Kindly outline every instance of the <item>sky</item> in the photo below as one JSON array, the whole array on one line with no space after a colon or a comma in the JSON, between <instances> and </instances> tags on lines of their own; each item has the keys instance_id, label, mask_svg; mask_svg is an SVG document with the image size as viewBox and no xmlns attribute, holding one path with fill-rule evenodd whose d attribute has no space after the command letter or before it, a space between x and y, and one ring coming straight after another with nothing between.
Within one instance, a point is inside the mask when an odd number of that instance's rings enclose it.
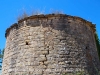
<instances>
[{"instance_id":1,"label":"sky","mask_svg":"<svg viewBox=\"0 0 100 75\"><path fill-rule=\"evenodd\" d=\"M29 14L30 14L35 11L38 11L42 13L47 14L57 11L60 11L64 13L65 14L71 15L73 16L77 16L87 20L93 23L94 24L96 24L96 29L99 36L100 38L100 20L99 22L100 18L100 0L0 0L0 25L1 23L0 28L0 49L6 48L5 47L6 40L5 35L5 33L6 29L12 25L14 23L16 23L18 18L24 11L28 13Z\"/></svg>"}]
</instances>

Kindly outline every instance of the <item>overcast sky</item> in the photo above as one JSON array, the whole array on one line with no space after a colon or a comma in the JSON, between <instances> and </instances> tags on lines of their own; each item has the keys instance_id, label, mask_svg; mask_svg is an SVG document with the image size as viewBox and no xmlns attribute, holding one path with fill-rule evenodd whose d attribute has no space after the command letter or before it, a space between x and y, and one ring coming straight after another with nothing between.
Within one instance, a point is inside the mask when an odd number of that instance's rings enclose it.
<instances>
[{"instance_id":1,"label":"overcast sky","mask_svg":"<svg viewBox=\"0 0 100 75\"><path fill-rule=\"evenodd\" d=\"M5 30L14 23L18 21L17 20L18 16L22 14L24 10L25 11L29 14L30 14L34 11L41 11L39 12L47 14L50 13L54 11L60 11L64 13L65 14L71 15L74 16L78 16L87 20L93 23L94 24L96 24L96 28L99 36L100 38L100 0L0 0L0 25L1 23L0 28L1 28L0 30L1 34L0 35L0 49L3 49L5 46L5 40L6 42L5 35Z\"/></svg>"}]
</instances>

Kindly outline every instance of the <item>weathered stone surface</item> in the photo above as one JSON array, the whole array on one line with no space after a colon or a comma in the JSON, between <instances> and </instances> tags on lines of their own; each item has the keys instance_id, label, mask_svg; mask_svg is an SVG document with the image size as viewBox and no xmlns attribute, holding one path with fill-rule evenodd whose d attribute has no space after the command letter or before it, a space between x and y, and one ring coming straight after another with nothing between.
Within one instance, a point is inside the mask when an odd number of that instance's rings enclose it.
<instances>
[{"instance_id":1,"label":"weathered stone surface","mask_svg":"<svg viewBox=\"0 0 100 75\"><path fill-rule=\"evenodd\" d=\"M7 40L6 39L6 44L3 62L2 75L59 75L66 74L73 75L73 73L80 72L84 72L85 74L94 75L98 75L97 71L99 71L100 69L100 65L96 48L94 35L95 31L94 25L93 24L82 19L78 17L76 17L65 15L39 15L41 16L37 15L32 17L32 16L25 19L19 21L18 24L15 24L8 28L6 32L6 36Z\"/></svg>"}]
</instances>

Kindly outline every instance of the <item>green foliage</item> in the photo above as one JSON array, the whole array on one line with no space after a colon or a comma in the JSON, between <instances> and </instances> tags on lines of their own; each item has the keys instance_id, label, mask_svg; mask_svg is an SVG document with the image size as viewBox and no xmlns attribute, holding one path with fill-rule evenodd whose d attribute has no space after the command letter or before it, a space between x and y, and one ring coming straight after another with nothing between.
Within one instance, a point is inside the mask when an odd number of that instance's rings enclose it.
<instances>
[{"instance_id":1,"label":"green foliage","mask_svg":"<svg viewBox=\"0 0 100 75\"><path fill-rule=\"evenodd\" d=\"M81 72L76 72L76 75L85 75L85 72L83 71L79 71Z\"/></svg>"},{"instance_id":2,"label":"green foliage","mask_svg":"<svg viewBox=\"0 0 100 75\"><path fill-rule=\"evenodd\" d=\"M0 48L0 71L2 67L2 63L4 54L4 48L2 51Z\"/></svg>"},{"instance_id":3,"label":"green foliage","mask_svg":"<svg viewBox=\"0 0 100 75\"><path fill-rule=\"evenodd\" d=\"M74 73L65 73L61 75L86 75L84 71L78 71Z\"/></svg>"},{"instance_id":4,"label":"green foliage","mask_svg":"<svg viewBox=\"0 0 100 75\"><path fill-rule=\"evenodd\" d=\"M99 57L100 60L100 41L98 36L96 32L95 36L96 44Z\"/></svg>"},{"instance_id":5,"label":"green foliage","mask_svg":"<svg viewBox=\"0 0 100 75\"><path fill-rule=\"evenodd\" d=\"M94 64L95 71L96 70L97 71L97 75L100 75L100 72Z\"/></svg>"},{"instance_id":6,"label":"green foliage","mask_svg":"<svg viewBox=\"0 0 100 75\"><path fill-rule=\"evenodd\" d=\"M4 48L2 51L0 48L0 59L3 59L4 52Z\"/></svg>"}]
</instances>

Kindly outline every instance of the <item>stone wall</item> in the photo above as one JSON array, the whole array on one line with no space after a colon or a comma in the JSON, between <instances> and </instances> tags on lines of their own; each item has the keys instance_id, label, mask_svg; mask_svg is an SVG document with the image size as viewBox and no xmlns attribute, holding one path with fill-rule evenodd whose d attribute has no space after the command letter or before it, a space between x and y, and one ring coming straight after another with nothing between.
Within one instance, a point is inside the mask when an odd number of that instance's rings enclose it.
<instances>
[{"instance_id":1,"label":"stone wall","mask_svg":"<svg viewBox=\"0 0 100 75\"><path fill-rule=\"evenodd\" d=\"M6 45L5 50L3 62L2 75L62 75L64 74L75 75L78 73L83 73L86 75L98 75L98 70L100 70L100 67L97 50L96 47L94 35L95 33L95 26L91 23L81 18L77 17L70 16L62 14L63 15L59 14L60 15L39 15L31 16L21 20L17 23L13 24L10 28L8 28L5 35L7 39L6 41Z\"/></svg>"}]
</instances>

